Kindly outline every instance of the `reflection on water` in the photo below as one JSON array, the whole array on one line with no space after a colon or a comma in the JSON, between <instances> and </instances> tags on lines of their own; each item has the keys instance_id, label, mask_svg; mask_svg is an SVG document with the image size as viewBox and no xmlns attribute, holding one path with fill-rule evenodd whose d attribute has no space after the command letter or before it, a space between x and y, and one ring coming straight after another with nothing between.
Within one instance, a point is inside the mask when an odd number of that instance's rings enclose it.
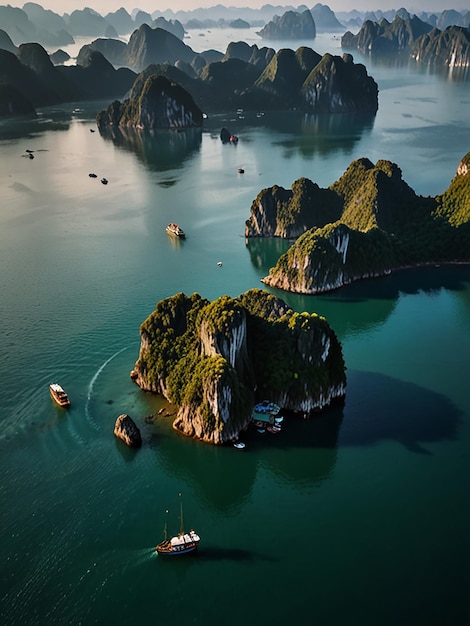
<instances>
[{"instance_id":1,"label":"reflection on water","mask_svg":"<svg viewBox=\"0 0 470 626\"><path fill-rule=\"evenodd\" d=\"M375 115L354 113L348 114L325 114L317 115L309 114L298 111L278 111L266 112L238 111L237 113L212 115L205 122L205 127L214 133L220 131L221 127L225 126L234 134L244 137L244 141L254 127L258 129L282 135L273 142L273 146L280 146L286 149L283 157L288 157L296 153L306 157L311 157L338 151L349 153L361 139L366 137L373 131Z\"/></svg>"},{"instance_id":2,"label":"reflection on water","mask_svg":"<svg viewBox=\"0 0 470 626\"><path fill-rule=\"evenodd\" d=\"M366 332L383 324L395 310L398 301L402 295L431 294L437 294L444 289L453 292L465 294L470 280L470 267L466 265L450 265L437 267L432 266L400 270L384 277L361 280L337 290L317 295L294 294L275 289L267 289L282 299L295 310L324 315L339 337L344 338L349 335ZM261 248L265 242L260 239L255 242ZM346 317L343 307L348 304L348 312Z\"/></svg>"},{"instance_id":3,"label":"reflection on water","mask_svg":"<svg viewBox=\"0 0 470 626\"><path fill-rule=\"evenodd\" d=\"M297 152L305 157L310 158L316 155L326 155L333 151L338 150L347 154L352 151L357 142L366 135L372 133L375 116L363 114L348 114L318 115L304 114L300 119L300 126L298 130L292 129L288 131L294 135L286 141L282 141L278 144L286 149L287 157L290 152Z\"/></svg>"},{"instance_id":4,"label":"reflection on water","mask_svg":"<svg viewBox=\"0 0 470 626\"><path fill-rule=\"evenodd\" d=\"M356 49L350 50L344 48L344 52L348 52L354 56L356 62L361 62L369 67L372 74L376 68L384 68L388 70L401 70L423 75L435 76L445 80L449 80L455 82L466 82L470 77L470 67L449 67L442 65L418 62L410 57L408 53L401 54L380 52L378 51L366 53L360 51Z\"/></svg>"},{"instance_id":5,"label":"reflection on water","mask_svg":"<svg viewBox=\"0 0 470 626\"><path fill-rule=\"evenodd\" d=\"M202 130L197 128L170 130L141 130L125 127L111 127L104 129L100 129L100 133L103 138L111 141L118 147L123 148L136 154L142 163L151 170L158 171L167 171L177 168L181 168L192 153L200 149L202 138ZM171 182L167 181L167 186L171 186Z\"/></svg>"},{"instance_id":6,"label":"reflection on water","mask_svg":"<svg viewBox=\"0 0 470 626\"><path fill-rule=\"evenodd\" d=\"M275 266L280 256L287 251L291 244L289 241L278 237L267 238L257 237L252 237L245 240L252 264L257 270L261 270L267 275L270 269Z\"/></svg>"}]
</instances>

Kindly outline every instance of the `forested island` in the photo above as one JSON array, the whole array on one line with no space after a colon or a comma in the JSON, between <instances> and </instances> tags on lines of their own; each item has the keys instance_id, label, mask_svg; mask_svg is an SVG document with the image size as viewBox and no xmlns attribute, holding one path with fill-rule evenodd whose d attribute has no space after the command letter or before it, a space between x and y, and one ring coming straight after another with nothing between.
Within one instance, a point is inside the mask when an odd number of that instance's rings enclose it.
<instances>
[{"instance_id":1,"label":"forested island","mask_svg":"<svg viewBox=\"0 0 470 626\"><path fill-rule=\"evenodd\" d=\"M305 414L320 410L344 396L346 387L345 366L340 343L325 319L317 314L296 313L280 299L260 289L252 289L235 298L223 296L211 302L197 294L189 296L180 293L159 302L155 310L140 326L141 342L139 356L131 376L142 389L162 395L178 407L174 428L185 434L213 444L221 444L235 440L251 424L253 407L256 402L268 399L288 411Z\"/></svg>"},{"instance_id":2,"label":"forested island","mask_svg":"<svg viewBox=\"0 0 470 626\"><path fill-rule=\"evenodd\" d=\"M470 16L466 21L467 26L452 24L440 29L414 15L403 12L401 15L397 14L391 23L386 18L378 22L367 19L356 34L348 31L342 36L341 43L343 49L350 50L357 50L378 57L391 57L411 60L418 64L440 69L444 68L455 71L459 70L464 78L468 76L470 65Z\"/></svg>"},{"instance_id":3,"label":"forested island","mask_svg":"<svg viewBox=\"0 0 470 626\"><path fill-rule=\"evenodd\" d=\"M324 190L307 178L296 180L290 191L278 186L262 190L252 204L250 217L245 226L245 237L272 236L295 240L291 247L279 259L263 282L269 286L298 293L313 294L332 290L360 279L386 275L395 269L429 263L470 262L470 152L459 163L456 174L445 192L435 197L418 196L406 183L398 166L383 159L374 164L365 157L352 162L341 178Z\"/></svg>"}]
</instances>

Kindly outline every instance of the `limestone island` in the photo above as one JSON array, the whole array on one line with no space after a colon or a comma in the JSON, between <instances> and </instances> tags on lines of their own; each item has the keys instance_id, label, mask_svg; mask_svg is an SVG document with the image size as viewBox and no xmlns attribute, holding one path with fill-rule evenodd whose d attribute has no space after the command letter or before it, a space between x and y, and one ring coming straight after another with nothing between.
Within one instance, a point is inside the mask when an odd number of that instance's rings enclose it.
<instances>
[{"instance_id":1,"label":"limestone island","mask_svg":"<svg viewBox=\"0 0 470 626\"><path fill-rule=\"evenodd\" d=\"M279 237L294 240L293 244L279 259L263 282L269 286L296 293L314 294L338 288L360 279L383 276L396 269L427 264L470 262L470 151L460 162L456 174L445 192L435 197L418 196L404 181L399 167L390 161L379 160L375 165L365 157L352 162L341 178L325 190L305 177L294 182L290 191L278 186L262 190L252 204L250 218L246 221L245 234L249 245L249 237Z\"/></svg>"},{"instance_id":2,"label":"limestone island","mask_svg":"<svg viewBox=\"0 0 470 626\"><path fill-rule=\"evenodd\" d=\"M122 102L116 100L111 103L106 110L100 112L97 116L97 124L100 129L109 126L129 126L141 129L182 129L202 126L203 114L194 102L192 97L184 88L161 75L151 74L149 77L142 76L140 80L135 81L129 98Z\"/></svg>"},{"instance_id":3,"label":"limestone island","mask_svg":"<svg viewBox=\"0 0 470 626\"><path fill-rule=\"evenodd\" d=\"M211 302L195 293L190 296L180 293L159 302L154 310L140 327L141 341L139 356L132 372L132 379L144 390L162 395L178 407L173 427L185 435L218 445L233 441L251 424L254 404L267 398L287 411L306 414L323 409L345 395L346 377L341 345L325 318L315 314L295 312L281 299L260 289L252 289L235 298L225 295Z\"/></svg>"}]
</instances>

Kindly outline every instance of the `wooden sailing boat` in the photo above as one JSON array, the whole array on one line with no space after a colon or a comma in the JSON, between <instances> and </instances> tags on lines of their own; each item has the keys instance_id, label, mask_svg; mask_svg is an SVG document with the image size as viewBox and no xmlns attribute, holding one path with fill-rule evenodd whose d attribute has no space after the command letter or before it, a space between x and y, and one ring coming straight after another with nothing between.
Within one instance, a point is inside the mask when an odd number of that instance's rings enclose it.
<instances>
[{"instance_id":1,"label":"wooden sailing boat","mask_svg":"<svg viewBox=\"0 0 470 626\"><path fill-rule=\"evenodd\" d=\"M183 555L197 550L200 539L199 535L193 530L186 532L184 531L183 510L181 495L180 493L180 532L175 536L168 538L167 527L167 522L165 518L164 533L164 540L156 546L157 553L163 555ZM168 509L165 513L168 514Z\"/></svg>"}]
</instances>

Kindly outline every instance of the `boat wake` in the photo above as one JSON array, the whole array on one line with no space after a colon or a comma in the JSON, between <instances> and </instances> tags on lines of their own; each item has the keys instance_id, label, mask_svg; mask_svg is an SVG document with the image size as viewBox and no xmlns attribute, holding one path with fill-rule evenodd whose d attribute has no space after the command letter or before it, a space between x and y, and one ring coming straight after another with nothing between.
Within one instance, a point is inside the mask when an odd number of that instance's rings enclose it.
<instances>
[{"instance_id":1,"label":"boat wake","mask_svg":"<svg viewBox=\"0 0 470 626\"><path fill-rule=\"evenodd\" d=\"M116 357L124 351L128 349L131 346L127 346L122 348L116 352L103 363L97 370L93 376L89 384L88 388L86 405L85 409L86 417L95 428L99 430L99 427L92 417L90 410L90 404L95 382L108 364Z\"/></svg>"}]
</instances>

